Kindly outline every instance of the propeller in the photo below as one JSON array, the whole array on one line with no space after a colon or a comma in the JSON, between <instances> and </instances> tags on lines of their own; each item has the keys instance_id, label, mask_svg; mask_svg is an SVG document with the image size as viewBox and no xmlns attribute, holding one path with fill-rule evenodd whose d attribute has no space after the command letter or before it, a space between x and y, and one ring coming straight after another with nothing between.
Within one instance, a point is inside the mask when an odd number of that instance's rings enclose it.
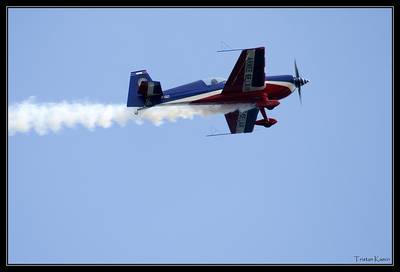
<instances>
[{"instance_id":1,"label":"propeller","mask_svg":"<svg viewBox=\"0 0 400 272\"><path fill-rule=\"evenodd\" d=\"M302 104L301 87L303 85L309 82L309 80L301 78L300 76L296 62L296 60L294 61L295 73L295 85L298 90L299 97L300 101L300 104Z\"/></svg>"},{"instance_id":2,"label":"propeller","mask_svg":"<svg viewBox=\"0 0 400 272\"><path fill-rule=\"evenodd\" d=\"M300 84L296 84L296 86L298 88L298 92L300 101L300 104L302 104L301 91L301 86ZM298 68L296 63L296 59L294 62L295 67L295 71L296 79L299 79L299 73ZM296 82L296 83L298 82L299 83L301 82L297 81Z\"/></svg>"}]
</instances>

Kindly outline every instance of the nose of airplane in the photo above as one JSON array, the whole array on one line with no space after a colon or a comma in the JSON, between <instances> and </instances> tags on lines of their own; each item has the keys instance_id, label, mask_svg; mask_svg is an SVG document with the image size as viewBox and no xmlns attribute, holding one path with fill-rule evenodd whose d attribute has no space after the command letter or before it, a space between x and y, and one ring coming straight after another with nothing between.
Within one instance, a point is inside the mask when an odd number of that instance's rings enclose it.
<instances>
[{"instance_id":1,"label":"nose of airplane","mask_svg":"<svg viewBox=\"0 0 400 272\"><path fill-rule=\"evenodd\" d=\"M308 83L309 82L310 82L309 80L301 77L294 77L294 81L295 85L297 88L302 86Z\"/></svg>"},{"instance_id":2,"label":"nose of airplane","mask_svg":"<svg viewBox=\"0 0 400 272\"><path fill-rule=\"evenodd\" d=\"M300 102L301 103L302 103L301 92L301 87L309 82L309 80L305 79L303 79L300 75L296 62L296 61L294 62L295 70L294 83L296 88L297 88L299 96Z\"/></svg>"},{"instance_id":3,"label":"nose of airplane","mask_svg":"<svg viewBox=\"0 0 400 272\"><path fill-rule=\"evenodd\" d=\"M310 80L300 77L298 77L297 80L295 80L297 84L295 85L302 86L308 83L309 81Z\"/></svg>"}]
</instances>

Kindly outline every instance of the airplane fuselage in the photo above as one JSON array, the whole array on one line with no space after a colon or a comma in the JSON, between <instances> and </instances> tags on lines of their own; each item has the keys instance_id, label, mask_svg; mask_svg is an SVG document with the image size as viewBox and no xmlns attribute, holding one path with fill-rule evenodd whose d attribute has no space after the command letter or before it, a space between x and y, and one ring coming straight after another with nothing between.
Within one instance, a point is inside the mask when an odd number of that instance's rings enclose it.
<instances>
[{"instance_id":1,"label":"airplane fuselage","mask_svg":"<svg viewBox=\"0 0 400 272\"><path fill-rule=\"evenodd\" d=\"M164 91L161 100L161 105L192 104L214 104L237 103L256 103L265 97L270 100L280 100L290 95L295 89L294 77L291 75L280 75L278 76L267 76L265 80L265 88L261 90L228 94L221 94L225 84L225 81L217 82L208 84L204 80L200 80Z\"/></svg>"}]
</instances>

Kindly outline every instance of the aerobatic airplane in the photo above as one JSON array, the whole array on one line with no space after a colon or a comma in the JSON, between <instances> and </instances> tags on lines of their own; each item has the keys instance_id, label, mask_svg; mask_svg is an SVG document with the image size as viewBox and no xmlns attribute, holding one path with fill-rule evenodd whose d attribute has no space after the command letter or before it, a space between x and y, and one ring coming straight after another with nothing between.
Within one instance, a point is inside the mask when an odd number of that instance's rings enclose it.
<instances>
[{"instance_id":1,"label":"aerobatic airplane","mask_svg":"<svg viewBox=\"0 0 400 272\"><path fill-rule=\"evenodd\" d=\"M205 80L200 80L170 89L162 91L160 82L152 80L146 70L143 70L131 72L128 97L127 103L127 107L140 107L136 112L157 105L180 105L184 104L199 105L222 104L251 104L255 107L243 112L238 110L225 114L225 117L229 127L231 134L244 133L249 133L253 131L255 125L270 127L276 123L276 120L267 116L265 109L271 110L280 104L279 100L283 99L293 93L297 87L299 96L301 103L301 86L309 82L308 79L301 78L295 61L295 76L289 75L265 76L265 47L243 49L233 69L227 80L220 78L213 78ZM257 121L257 118L259 110L263 118Z\"/></svg>"}]
</instances>

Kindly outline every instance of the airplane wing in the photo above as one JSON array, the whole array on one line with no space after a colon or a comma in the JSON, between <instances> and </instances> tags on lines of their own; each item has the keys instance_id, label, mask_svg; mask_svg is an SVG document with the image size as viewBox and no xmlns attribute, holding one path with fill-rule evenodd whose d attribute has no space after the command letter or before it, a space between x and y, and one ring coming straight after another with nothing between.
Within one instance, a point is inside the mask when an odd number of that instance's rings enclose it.
<instances>
[{"instance_id":1,"label":"airplane wing","mask_svg":"<svg viewBox=\"0 0 400 272\"><path fill-rule=\"evenodd\" d=\"M242 50L242 51L223 89L222 94L245 92L260 90L264 89L265 79L265 47L260 47L258 48L248 49Z\"/></svg>"},{"instance_id":2,"label":"airplane wing","mask_svg":"<svg viewBox=\"0 0 400 272\"><path fill-rule=\"evenodd\" d=\"M258 108L254 108L247 111L241 112L239 112L239 110L225 114L225 117L229 127L231 134L244 133L248 133L253 131L259 110Z\"/></svg>"}]
</instances>

